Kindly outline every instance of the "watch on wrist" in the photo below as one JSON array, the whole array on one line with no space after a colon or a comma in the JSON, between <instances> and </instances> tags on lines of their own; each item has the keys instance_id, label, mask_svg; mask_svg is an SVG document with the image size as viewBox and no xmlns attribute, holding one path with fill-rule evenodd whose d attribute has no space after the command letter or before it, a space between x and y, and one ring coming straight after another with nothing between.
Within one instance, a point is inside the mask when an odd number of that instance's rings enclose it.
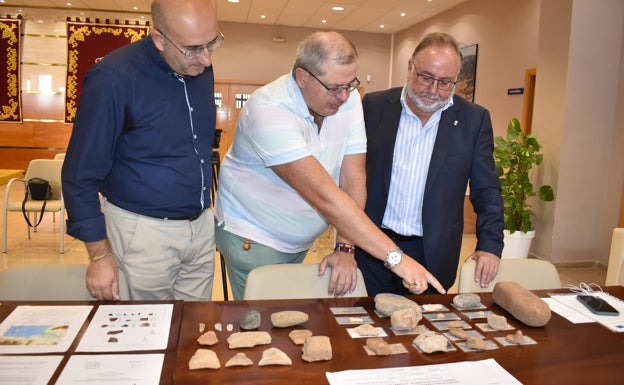
<instances>
[{"instance_id":1,"label":"watch on wrist","mask_svg":"<svg viewBox=\"0 0 624 385\"><path fill-rule=\"evenodd\" d=\"M403 251L399 248L396 249L391 251L387 253L386 258L384 262L384 266L389 269L392 269L401 263L402 259Z\"/></svg>"}]
</instances>

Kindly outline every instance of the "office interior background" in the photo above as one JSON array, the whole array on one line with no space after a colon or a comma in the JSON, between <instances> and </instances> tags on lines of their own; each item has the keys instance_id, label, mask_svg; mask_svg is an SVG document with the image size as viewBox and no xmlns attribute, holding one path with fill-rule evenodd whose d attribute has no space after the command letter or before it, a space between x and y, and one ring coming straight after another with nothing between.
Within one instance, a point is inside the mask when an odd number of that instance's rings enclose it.
<instances>
[{"instance_id":1,"label":"office interior background","mask_svg":"<svg viewBox=\"0 0 624 385\"><path fill-rule=\"evenodd\" d=\"M285 24L221 21L220 28L227 38L213 56L217 89L225 99L249 93L290 70L298 43L307 34L320 29L334 29L343 32L357 47L360 59L358 76L366 93L404 84L409 57L419 40L427 33L437 31L449 32L465 45L478 44L474 101L490 110L496 135L504 135L509 119L516 117L538 137L543 147L544 161L533 176L535 183L552 185L557 196L554 202L532 201L537 233L531 248L531 255L559 264L607 267L612 228L624 226L624 13L624 3L620 0L456 0L448 2L449 8L398 30L342 30L339 22L326 28L291 26ZM23 123L0 123L0 169L25 169L28 159L35 157L51 158L56 152L64 152L72 126L63 122L66 55L65 17L77 17L78 13L68 10L64 1L35 1L31 3L56 3L56 7L16 7L7 0L0 4L0 16L23 14L21 82ZM223 155L229 145L237 114L226 106L217 110L225 134L220 150ZM99 12L90 17L150 20L148 8L128 13ZM50 93L40 92L36 84L41 74L51 74ZM345 0L344 6L372 0ZM218 16L225 0L215 0ZM524 88L524 94L509 94L508 90ZM328 1L313 1L320 7ZM397 0L389 4L407 3ZM147 7L149 0L141 2Z\"/></svg>"}]
</instances>

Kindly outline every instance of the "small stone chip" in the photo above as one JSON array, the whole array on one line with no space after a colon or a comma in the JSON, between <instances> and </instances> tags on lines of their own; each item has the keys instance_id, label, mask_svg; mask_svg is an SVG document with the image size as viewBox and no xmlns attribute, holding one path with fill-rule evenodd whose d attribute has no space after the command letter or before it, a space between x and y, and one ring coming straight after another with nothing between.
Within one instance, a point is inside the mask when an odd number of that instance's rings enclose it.
<instances>
[{"instance_id":1,"label":"small stone chip","mask_svg":"<svg viewBox=\"0 0 624 385\"><path fill-rule=\"evenodd\" d=\"M370 324L363 324L356 327L353 330L361 336L376 337L379 335L379 331L373 326Z\"/></svg>"},{"instance_id":2,"label":"small stone chip","mask_svg":"<svg viewBox=\"0 0 624 385\"><path fill-rule=\"evenodd\" d=\"M307 337L311 337L313 333L309 330L303 329L294 329L296 330L292 330L289 334L289 337L293 343L297 345L301 345L304 344L305 340Z\"/></svg>"},{"instance_id":3,"label":"small stone chip","mask_svg":"<svg viewBox=\"0 0 624 385\"><path fill-rule=\"evenodd\" d=\"M475 336L471 336L467 338L466 342L466 346L471 349L478 350L486 350L487 345L484 339L480 337Z\"/></svg>"},{"instance_id":4,"label":"small stone chip","mask_svg":"<svg viewBox=\"0 0 624 385\"><path fill-rule=\"evenodd\" d=\"M191 358L189 362L189 369L194 370L206 368L211 369L218 369L221 367L220 362L215 352L211 350L207 349L198 349Z\"/></svg>"},{"instance_id":5,"label":"small stone chip","mask_svg":"<svg viewBox=\"0 0 624 385\"><path fill-rule=\"evenodd\" d=\"M523 333L521 330L517 330L514 334L510 334L505 337L505 340L509 342L509 343L516 344L520 345L524 343L524 338Z\"/></svg>"},{"instance_id":6,"label":"small stone chip","mask_svg":"<svg viewBox=\"0 0 624 385\"><path fill-rule=\"evenodd\" d=\"M231 358L226 362L225 367L240 366L249 366L253 365L253 361L247 357L247 356L244 352L240 352Z\"/></svg>"},{"instance_id":7,"label":"small stone chip","mask_svg":"<svg viewBox=\"0 0 624 385\"><path fill-rule=\"evenodd\" d=\"M213 331L208 331L200 336L197 340L197 342L201 345L206 345L210 346L214 345L218 343L218 339L215 332Z\"/></svg>"},{"instance_id":8,"label":"small stone chip","mask_svg":"<svg viewBox=\"0 0 624 385\"><path fill-rule=\"evenodd\" d=\"M262 353L262 357L257 366L278 365L292 365L292 360L282 351L274 347L270 347L272 348L267 349Z\"/></svg>"}]
</instances>

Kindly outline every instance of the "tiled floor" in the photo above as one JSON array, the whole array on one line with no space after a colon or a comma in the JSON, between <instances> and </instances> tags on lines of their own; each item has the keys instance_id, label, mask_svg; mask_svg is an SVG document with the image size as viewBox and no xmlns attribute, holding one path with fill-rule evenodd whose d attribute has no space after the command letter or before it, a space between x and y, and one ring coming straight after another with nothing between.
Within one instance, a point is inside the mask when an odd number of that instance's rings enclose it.
<instances>
[{"instance_id":1,"label":"tiled floor","mask_svg":"<svg viewBox=\"0 0 624 385\"><path fill-rule=\"evenodd\" d=\"M0 254L0 270L13 266L29 264L78 264L87 262L87 255L83 243L65 234L65 250L64 254L59 253L59 220L58 213L54 222L51 214L46 214L36 233L31 233L31 239L27 238L27 226L21 213L17 212L8 213L8 252ZM563 284L572 284L577 285L581 282L604 284L606 272L602 269L588 268L560 267L558 270ZM304 262L311 263L318 262L333 249L334 243L332 236L333 231L329 230L317 240L315 250L311 248ZM217 265L215 271L213 299L220 300L224 299L220 269L220 258L216 257ZM462 262L474 249L476 239L474 235L468 233L464 238L461 255ZM21 200L24 192L17 188L12 188L10 199ZM4 200L6 185L0 185L0 207L4 208ZM448 292L456 292L458 287L454 286Z\"/></svg>"}]
</instances>

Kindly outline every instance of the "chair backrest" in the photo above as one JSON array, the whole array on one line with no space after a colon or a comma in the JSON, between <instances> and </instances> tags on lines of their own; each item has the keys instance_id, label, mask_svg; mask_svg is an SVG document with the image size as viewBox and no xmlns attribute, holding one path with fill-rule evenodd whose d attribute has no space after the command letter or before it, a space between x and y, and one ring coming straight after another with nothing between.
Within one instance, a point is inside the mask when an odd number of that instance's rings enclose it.
<instances>
[{"instance_id":1,"label":"chair backrest","mask_svg":"<svg viewBox=\"0 0 624 385\"><path fill-rule=\"evenodd\" d=\"M33 159L29 164L24 177L25 181L36 177L48 180L52 189L53 194L51 199L60 200L62 196L61 179L61 171L63 164L63 160L47 159Z\"/></svg>"},{"instance_id":2,"label":"chair backrest","mask_svg":"<svg viewBox=\"0 0 624 385\"><path fill-rule=\"evenodd\" d=\"M319 298L332 297L328 292L329 280L332 270L328 268L322 276L318 275L319 264L305 263L293 263L291 264L274 264L261 266L252 270L248 275L244 293L244 300L261 299L285 299L308 298ZM361 297L368 296L362 274L358 268L357 275L357 285L355 291L344 296L353 297Z\"/></svg>"},{"instance_id":3,"label":"chair backrest","mask_svg":"<svg viewBox=\"0 0 624 385\"><path fill-rule=\"evenodd\" d=\"M55 154L55 155L53 159L56 160L64 160L65 158L66 153L59 153Z\"/></svg>"},{"instance_id":4,"label":"chair backrest","mask_svg":"<svg viewBox=\"0 0 624 385\"><path fill-rule=\"evenodd\" d=\"M25 265L13 267L0 271L0 300L21 300L25 301L48 300L95 300L86 289L86 271L88 264L74 264L70 265L60 264L49 264L47 265ZM120 295L123 300L129 300L130 297L125 277L120 270L119 274L120 280L119 285Z\"/></svg>"},{"instance_id":5,"label":"chair backrest","mask_svg":"<svg viewBox=\"0 0 624 385\"><path fill-rule=\"evenodd\" d=\"M605 283L607 285L624 285L624 228L614 228L612 235L612 239L610 248L610 252L607 271Z\"/></svg>"},{"instance_id":6,"label":"chair backrest","mask_svg":"<svg viewBox=\"0 0 624 385\"><path fill-rule=\"evenodd\" d=\"M492 292L496 282L503 281L513 281L517 282L524 287L530 290L550 289L561 288L562 284L558 273L554 265L547 261L535 259L501 259L498 272L496 277L487 288L482 288L474 280L474 276L476 265L476 261L472 260L464 263L460 270L458 290L461 293Z\"/></svg>"}]
</instances>

